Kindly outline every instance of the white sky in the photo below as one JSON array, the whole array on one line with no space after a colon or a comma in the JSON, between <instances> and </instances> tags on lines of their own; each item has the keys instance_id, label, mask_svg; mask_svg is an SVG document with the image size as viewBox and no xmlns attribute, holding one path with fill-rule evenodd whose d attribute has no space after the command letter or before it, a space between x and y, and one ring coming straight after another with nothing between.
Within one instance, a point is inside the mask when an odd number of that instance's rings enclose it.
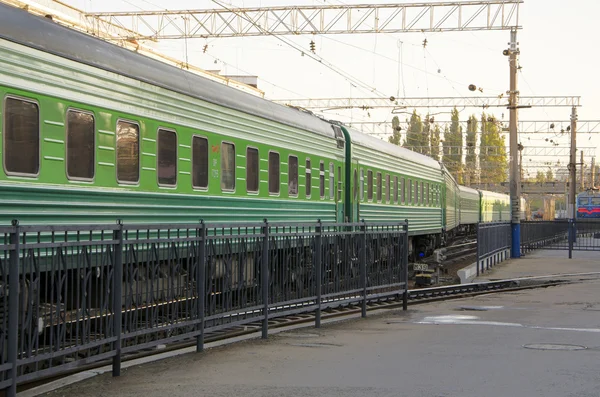
<instances>
[{"instance_id":1,"label":"white sky","mask_svg":"<svg viewBox=\"0 0 600 397\"><path fill-rule=\"evenodd\" d=\"M296 36L285 38L308 50L311 39L315 41L318 55L386 96L428 97L447 96L496 95L508 91L509 81L508 57L502 56L502 50L508 47L510 31L480 31L476 32ZM596 72L599 63L597 23L600 12L600 2L592 0L525 0L520 9L520 23L524 28L518 32L521 72L519 76L520 95L552 96L581 95L580 121L600 119L600 81ZM200 39L187 41L189 62L208 70L221 70L221 74L250 74L259 76L259 87L268 99L342 97L373 97L380 96L352 86L345 79L273 37L248 37L244 38ZM209 0L198 1L186 0L62 0L85 11L133 11L138 10L220 8L217 4ZM228 0L228 4L237 7L314 4L352 4L347 1L333 0L310 1L304 0ZM569 120L570 108L533 108L520 110L520 120ZM354 110L350 112L327 112L329 118L342 120L389 121L392 116L386 111L369 111ZM521 141L532 146L551 146L545 139L558 138L550 134L522 135ZM183 41L170 41L160 47L163 53L184 59ZM578 134L578 146L600 147L600 134ZM481 114L482 109L461 109L461 120L466 120L471 113ZM500 119L508 120L508 112L505 108L491 111ZM483 88L483 93L472 93L466 88L471 83ZM567 134L557 139L562 147L569 147L569 138ZM386 1L362 0L353 4L380 3ZM537 158L532 161L551 161L557 158ZM402 41L402 68L398 41ZM426 37L428 42L426 52L421 44ZM450 119L448 114L439 114L438 119ZM209 46L206 55L201 51L205 43ZM428 109L420 109L423 115Z\"/></svg>"}]
</instances>

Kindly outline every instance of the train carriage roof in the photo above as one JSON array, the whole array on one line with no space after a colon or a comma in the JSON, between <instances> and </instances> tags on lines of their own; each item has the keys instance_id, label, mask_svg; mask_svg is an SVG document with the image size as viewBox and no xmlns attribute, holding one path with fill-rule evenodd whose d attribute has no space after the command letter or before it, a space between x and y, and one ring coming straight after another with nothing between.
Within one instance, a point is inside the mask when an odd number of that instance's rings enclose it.
<instances>
[{"instance_id":1,"label":"train carriage roof","mask_svg":"<svg viewBox=\"0 0 600 397\"><path fill-rule=\"evenodd\" d=\"M212 103L299 128L324 135L334 137L334 133L329 123L313 115L263 99L189 72L144 56L80 32L69 29L54 22L49 19L36 16L25 11L8 5L0 4L0 38L108 71Z\"/></svg>"},{"instance_id":2,"label":"train carriage roof","mask_svg":"<svg viewBox=\"0 0 600 397\"><path fill-rule=\"evenodd\" d=\"M483 190L479 190L485 199L486 198L496 199L505 200L510 200L510 196L506 194L489 191Z\"/></svg>"},{"instance_id":3,"label":"train carriage roof","mask_svg":"<svg viewBox=\"0 0 600 397\"><path fill-rule=\"evenodd\" d=\"M410 150L390 143L375 137L363 133L355 129L345 126L344 127L349 132L352 144L354 144L370 148L374 150L388 154L395 157L404 159L415 163L419 163L433 168L440 169L440 163L432 158L415 152Z\"/></svg>"},{"instance_id":4,"label":"train carriage roof","mask_svg":"<svg viewBox=\"0 0 600 397\"><path fill-rule=\"evenodd\" d=\"M473 194L479 196L479 191L475 189L466 186L460 185L459 186L459 191L462 193Z\"/></svg>"}]
</instances>

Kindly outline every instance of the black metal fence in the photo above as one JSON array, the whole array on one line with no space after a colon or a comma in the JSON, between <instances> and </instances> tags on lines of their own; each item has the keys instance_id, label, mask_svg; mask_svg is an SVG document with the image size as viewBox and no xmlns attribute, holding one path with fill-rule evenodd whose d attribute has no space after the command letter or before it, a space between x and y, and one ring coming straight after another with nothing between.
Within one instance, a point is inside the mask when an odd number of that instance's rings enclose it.
<instances>
[{"instance_id":1,"label":"black metal fence","mask_svg":"<svg viewBox=\"0 0 600 397\"><path fill-rule=\"evenodd\" d=\"M525 221L520 224L521 229L520 234L520 244L521 254L525 254L529 252L540 248L551 249L568 249L568 236L570 223L566 220L556 220L554 221Z\"/></svg>"},{"instance_id":2,"label":"black metal fence","mask_svg":"<svg viewBox=\"0 0 600 397\"><path fill-rule=\"evenodd\" d=\"M342 305L361 304L364 317L368 301L383 299L403 299L405 309L407 302L408 222L397 224L270 224L266 222L258 224L114 225L19 226L15 221L12 227L0 228L0 332L0 390L6 389L9 396L14 396L17 384L59 374L71 369L101 361L113 360L113 375L120 375L121 356L173 342L195 341L198 351L203 349L205 334L238 325L262 321L262 337L267 338L269 319L294 313L315 312L316 326L320 326L321 310Z\"/></svg>"},{"instance_id":3,"label":"black metal fence","mask_svg":"<svg viewBox=\"0 0 600 397\"><path fill-rule=\"evenodd\" d=\"M511 224L504 222L499 222L495 223L479 223L477 227L477 253L476 260L477 276L510 257L511 241Z\"/></svg>"},{"instance_id":4,"label":"black metal fence","mask_svg":"<svg viewBox=\"0 0 600 397\"><path fill-rule=\"evenodd\" d=\"M575 222L568 220L542 221L533 221L521 222L521 239L520 246L522 255L534 250L542 248L553 250L565 250L569 251L569 258L572 258L572 251L600 251L600 219L576 219Z\"/></svg>"}]
</instances>

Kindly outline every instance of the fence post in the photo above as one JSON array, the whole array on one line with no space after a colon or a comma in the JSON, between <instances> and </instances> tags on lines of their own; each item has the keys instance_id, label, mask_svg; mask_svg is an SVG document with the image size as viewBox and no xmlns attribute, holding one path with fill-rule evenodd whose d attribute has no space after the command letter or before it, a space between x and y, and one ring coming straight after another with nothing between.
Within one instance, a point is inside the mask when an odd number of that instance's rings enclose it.
<instances>
[{"instance_id":1,"label":"fence post","mask_svg":"<svg viewBox=\"0 0 600 397\"><path fill-rule=\"evenodd\" d=\"M480 255L481 242L480 229L480 224L478 223L477 222L476 227L477 244L476 249L476 276L479 277L480 273L479 269Z\"/></svg>"},{"instance_id":2,"label":"fence post","mask_svg":"<svg viewBox=\"0 0 600 397\"><path fill-rule=\"evenodd\" d=\"M267 340L268 336L269 293L268 295L269 285L269 225L267 219L264 219L263 234L263 252L261 266L261 280L262 288L263 310L264 319L262 325L262 338Z\"/></svg>"},{"instance_id":3,"label":"fence post","mask_svg":"<svg viewBox=\"0 0 600 397\"><path fill-rule=\"evenodd\" d=\"M199 323L198 327L200 332L197 338L196 352L202 352L204 347L205 312L206 278L205 280L206 270L206 243L207 235L206 226L203 220L201 220L200 228L199 232L200 234L199 257L196 274L196 278L198 299L198 311Z\"/></svg>"},{"instance_id":4,"label":"fence post","mask_svg":"<svg viewBox=\"0 0 600 397\"><path fill-rule=\"evenodd\" d=\"M18 220L12 220L13 232L10 233L10 243L13 247L9 252L9 275L8 304L9 302L8 331L7 362L12 365L9 377L12 383L6 391L8 397L15 397L17 393L17 378L18 370L17 366L18 352L18 328L19 294L19 258L20 254L19 239L20 233Z\"/></svg>"},{"instance_id":5,"label":"fence post","mask_svg":"<svg viewBox=\"0 0 600 397\"><path fill-rule=\"evenodd\" d=\"M363 218L360 228L361 233L362 237L362 249L360 261L361 281L363 292L362 306L361 315L365 319L367 315L367 279L366 263L367 239L367 233L365 220Z\"/></svg>"},{"instance_id":6,"label":"fence post","mask_svg":"<svg viewBox=\"0 0 600 397\"><path fill-rule=\"evenodd\" d=\"M120 376L121 368L121 346L122 324L122 294L123 272L123 225L121 220L117 220L118 228L114 232L114 239L118 244L114 247L115 258L113 273L113 288L114 292L113 297L113 313L114 317L113 326L113 332L116 339L113 347L116 353L113 358L112 371L113 377Z\"/></svg>"},{"instance_id":7,"label":"fence post","mask_svg":"<svg viewBox=\"0 0 600 397\"><path fill-rule=\"evenodd\" d=\"M321 328L321 316L322 294L322 223L320 218L316 227L315 234L315 273L316 293L317 307L315 313L315 328Z\"/></svg>"},{"instance_id":8,"label":"fence post","mask_svg":"<svg viewBox=\"0 0 600 397\"><path fill-rule=\"evenodd\" d=\"M568 259L572 259L573 246L575 241L575 236L576 232L575 223L574 219L569 219L568 228L569 232L568 234L569 238L568 247Z\"/></svg>"},{"instance_id":9,"label":"fence post","mask_svg":"<svg viewBox=\"0 0 600 397\"><path fill-rule=\"evenodd\" d=\"M405 219L405 222L403 226L404 233L403 244L403 276L404 280L403 305L403 310L406 311L408 304L408 244L408 219Z\"/></svg>"}]
</instances>

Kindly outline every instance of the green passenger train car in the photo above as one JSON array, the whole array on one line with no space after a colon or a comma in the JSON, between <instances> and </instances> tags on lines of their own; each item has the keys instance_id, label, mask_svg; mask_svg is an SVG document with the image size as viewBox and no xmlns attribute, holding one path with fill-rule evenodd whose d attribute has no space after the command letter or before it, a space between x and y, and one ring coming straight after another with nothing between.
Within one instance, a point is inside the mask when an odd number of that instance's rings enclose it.
<instances>
[{"instance_id":1,"label":"green passenger train car","mask_svg":"<svg viewBox=\"0 0 600 397\"><path fill-rule=\"evenodd\" d=\"M444 195L445 201L444 205L445 211L445 232L450 235L453 235L459 225L459 213L460 209L459 186L458 184L446 168L447 167L442 166L442 170L444 179Z\"/></svg>"},{"instance_id":2,"label":"green passenger train car","mask_svg":"<svg viewBox=\"0 0 600 397\"><path fill-rule=\"evenodd\" d=\"M345 189L342 170L345 162L344 138L328 122L295 109L280 106L59 26L48 20L32 17L21 11L2 6L0 38L0 96L2 100L2 133L0 184L3 200L0 223L6 224L15 218L24 223L84 223L113 222L118 218L126 222L188 222L203 219L207 221L259 221L265 218L274 221L344 221L341 190Z\"/></svg>"},{"instance_id":3,"label":"green passenger train car","mask_svg":"<svg viewBox=\"0 0 600 397\"><path fill-rule=\"evenodd\" d=\"M480 195L478 190L459 185L460 207L460 216L459 221L461 228L462 228L468 231L473 231L475 226L480 220Z\"/></svg>"},{"instance_id":4,"label":"green passenger train car","mask_svg":"<svg viewBox=\"0 0 600 397\"><path fill-rule=\"evenodd\" d=\"M348 164L354 185L349 201L350 207L347 212L353 214L353 221L364 220L370 222L402 220L409 219L409 234L439 234L442 227L441 196L442 182L439 163L431 158L382 141L349 128L343 127L350 139L351 150Z\"/></svg>"},{"instance_id":5,"label":"green passenger train car","mask_svg":"<svg viewBox=\"0 0 600 397\"><path fill-rule=\"evenodd\" d=\"M482 190L479 191L481 197L480 208L480 222L487 222L510 221L511 219L510 197L508 195Z\"/></svg>"}]
</instances>

